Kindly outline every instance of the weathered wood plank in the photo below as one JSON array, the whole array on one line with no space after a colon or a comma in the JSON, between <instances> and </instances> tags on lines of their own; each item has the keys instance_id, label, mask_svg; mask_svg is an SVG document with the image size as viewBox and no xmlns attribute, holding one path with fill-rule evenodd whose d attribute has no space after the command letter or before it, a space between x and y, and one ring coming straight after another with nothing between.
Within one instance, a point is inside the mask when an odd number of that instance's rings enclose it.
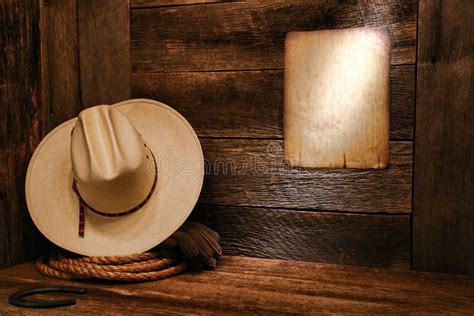
<instances>
[{"instance_id":1,"label":"weathered wood plank","mask_svg":"<svg viewBox=\"0 0 474 316\"><path fill-rule=\"evenodd\" d=\"M282 138L283 82L283 71L273 71L219 72L152 73L132 73L132 97L144 97L158 100L171 106L187 118L199 136L210 137L239 137L268 138L273 137Z\"/></svg>"},{"instance_id":2,"label":"weathered wood plank","mask_svg":"<svg viewBox=\"0 0 474 316\"><path fill-rule=\"evenodd\" d=\"M34 226L26 210L26 205L24 195L24 180L29 160L34 149L46 132L46 112L41 103L40 82L40 36L39 27L40 19L38 1L12 1L8 0L2 2L1 26L0 83L0 233L0 267L22 262L38 255L41 250L41 242L42 238Z\"/></svg>"},{"instance_id":3,"label":"weathered wood plank","mask_svg":"<svg viewBox=\"0 0 474 316\"><path fill-rule=\"evenodd\" d=\"M42 102L48 112L48 128L51 129L65 121L76 116L82 109L79 72L79 39L77 19L77 0L66 1L60 0L41 0L41 54L42 58L41 63L41 94Z\"/></svg>"},{"instance_id":4,"label":"weathered wood plank","mask_svg":"<svg viewBox=\"0 0 474 316\"><path fill-rule=\"evenodd\" d=\"M200 205L191 214L192 219L206 224L213 228L221 234L221 242L225 254L265 258L361 265L362 266L393 266L408 269L410 258L410 220L408 215L384 215L342 214L287 210L282 209Z\"/></svg>"},{"instance_id":5,"label":"weathered wood plank","mask_svg":"<svg viewBox=\"0 0 474 316\"><path fill-rule=\"evenodd\" d=\"M391 67L390 76L391 83L390 90L390 138L393 140L407 140L415 138L414 137L415 105L415 79L416 65L411 65L407 66L399 66Z\"/></svg>"},{"instance_id":6,"label":"weathered wood plank","mask_svg":"<svg viewBox=\"0 0 474 316\"><path fill-rule=\"evenodd\" d=\"M474 2L458 0L447 3L439 0L434 1L422 0L420 4L419 30L420 38L418 46L416 132L415 178L414 185L415 193L413 227L413 265L414 269L474 274L474 162L473 158L474 146L473 70L474 66Z\"/></svg>"},{"instance_id":7,"label":"weathered wood plank","mask_svg":"<svg viewBox=\"0 0 474 316\"><path fill-rule=\"evenodd\" d=\"M283 160L283 142L279 140L223 139L214 139L200 138L206 161L206 174L200 202L204 204L274 207L334 211L402 213L411 213L412 163L412 142L390 142L390 166L383 170L336 169L304 169L290 168Z\"/></svg>"},{"instance_id":8,"label":"weathered wood plank","mask_svg":"<svg viewBox=\"0 0 474 316\"><path fill-rule=\"evenodd\" d=\"M146 8L150 7L173 6L184 5L203 4L220 3L225 2L229 2L232 0L131 0L131 8Z\"/></svg>"},{"instance_id":9,"label":"weathered wood plank","mask_svg":"<svg viewBox=\"0 0 474 316\"><path fill-rule=\"evenodd\" d=\"M360 1L339 3L339 1L258 1L238 2L193 6L166 7L132 10L131 17L132 63L134 72L208 70L283 69L283 44L287 32L334 28L342 28L366 26L388 26L392 37L391 64L415 64L416 26L416 0L392 0L384 2L372 2Z\"/></svg>"},{"instance_id":10,"label":"weathered wood plank","mask_svg":"<svg viewBox=\"0 0 474 316\"><path fill-rule=\"evenodd\" d=\"M369 268L346 265L322 264L225 256L217 270L193 273L189 272L172 278L159 281L134 284L102 284L95 282L72 282L44 277L36 272L32 264L25 264L0 271L0 296L5 298L12 292L26 287L57 284L81 286L87 290L86 294L77 296L77 305L48 310L52 314L83 314L93 312L115 314L215 314L223 315L262 314L280 315L285 314L345 314L438 313L471 314L474 301L474 279L462 276L403 271L380 268ZM8 304L6 299L1 299L0 309L8 313L26 312ZM28 314L39 314L44 311L29 309Z\"/></svg>"},{"instance_id":11,"label":"weathered wood plank","mask_svg":"<svg viewBox=\"0 0 474 316\"><path fill-rule=\"evenodd\" d=\"M181 113L188 119L199 136L207 137L266 138L283 138L282 123L283 99L283 70L277 70L264 71L206 72L152 73L132 73L132 95L137 98L141 97L159 100L173 107ZM413 139L415 80L415 66L411 65L391 66L391 140Z\"/></svg>"},{"instance_id":12,"label":"weathered wood plank","mask_svg":"<svg viewBox=\"0 0 474 316\"><path fill-rule=\"evenodd\" d=\"M130 99L131 91L130 31L130 12L127 1L119 1L109 0L103 1L86 0L78 2L79 51L80 55L80 74L82 97L83 104L87 107L102 104L110 104L124 100Z\"/></svg>"}]
</instances>

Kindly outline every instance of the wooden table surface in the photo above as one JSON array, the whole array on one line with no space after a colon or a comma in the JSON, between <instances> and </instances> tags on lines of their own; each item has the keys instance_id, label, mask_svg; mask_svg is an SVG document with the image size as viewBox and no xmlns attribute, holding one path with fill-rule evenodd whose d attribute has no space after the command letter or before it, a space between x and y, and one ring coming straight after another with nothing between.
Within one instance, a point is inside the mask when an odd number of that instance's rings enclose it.
<instances>
[{"instance_id":1,"label":"wooden table surface","mask_svg":"<svg viewBox=\"0 0 474 316\"><path fill-rule=\"evenodd\" d=\"M189 272L173 278L160 281L136 284L110 284L95 282L71 282L47 278L37 273L32 262L0 270L0 313L13 314L41 314L46 310L32 309L22 309L9 305L7 301L10 293L26 287L59 284L80 286L86 288L87 294L77 295L77 305L47 310L48 313L67 314L127 314L131 313L144 314L158 313L175 314L187 313L194 314L246 314L250 313L275 314L299 313L304 314L335 313L378 313L413 312L428 313L445 312L474 314L474 278L465 276L402 271L392 269L359 267L353 266L235 257L225 257L216 271Z\"/></svg>"}]
</instances>

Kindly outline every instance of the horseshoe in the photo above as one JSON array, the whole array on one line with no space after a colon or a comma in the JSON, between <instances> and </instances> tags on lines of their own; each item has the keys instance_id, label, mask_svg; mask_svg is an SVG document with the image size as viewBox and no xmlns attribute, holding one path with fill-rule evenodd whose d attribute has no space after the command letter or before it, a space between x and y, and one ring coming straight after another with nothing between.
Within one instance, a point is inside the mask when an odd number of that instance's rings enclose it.
<instances>
[{"instance_id":1,"label":"horseshoe","mask_svg":"<svg viewBox=\"0 0 474 316\"><path fill-rule=\"evenodd\" d=\"M13 305L18 307L37 308L49 308L65 306L73 305L77 304L75 299L57 300L44 301L28 300L24 300L25 297L36 294L51 293L70 293L83 294L87 291L83 288L68 286L51 286L49 287L40 287L30 288L22 290L12 293L9 297L9 303Z\"/></svg>"}]
</instances>

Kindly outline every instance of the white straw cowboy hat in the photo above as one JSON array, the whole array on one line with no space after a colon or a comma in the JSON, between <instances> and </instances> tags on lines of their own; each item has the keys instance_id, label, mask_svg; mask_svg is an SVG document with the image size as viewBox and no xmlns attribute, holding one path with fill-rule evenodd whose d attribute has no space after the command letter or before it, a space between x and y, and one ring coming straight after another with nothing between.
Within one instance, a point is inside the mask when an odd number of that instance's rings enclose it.
<instances>
[{"instance_id":1,"label":"white straw cowboy hat","mask_svg":"<svg viewBox=\"0 0 474 316\"><path fill-rule=\"evenodd\" d=\"M91 256L126 255L142 252L151 249L168 237L179 228L190 214L200 194L204 173L204 160L199 140L189 123L176 111L164 104L146 99L133 99L110 106L104 105L86 109L76 118L70 120L57 127L44 138L35 151L29 165L25 185L27 205L34 223L47 238L60 247L79 254Z\"/></svg>"}]
</instances>

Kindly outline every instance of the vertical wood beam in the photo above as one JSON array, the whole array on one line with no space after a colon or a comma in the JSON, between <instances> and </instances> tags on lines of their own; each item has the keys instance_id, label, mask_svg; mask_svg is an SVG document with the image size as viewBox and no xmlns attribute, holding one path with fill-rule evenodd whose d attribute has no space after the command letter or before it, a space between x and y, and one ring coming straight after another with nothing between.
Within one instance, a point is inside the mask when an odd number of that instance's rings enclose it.
<instances>
[{"instance_id":1,"label":"vertical wood beam","mask_svg":"<svg viewBox=\"0 0 474 316\"><path fill-rule=\"evenodd\" d=\"M78 4L80 72L80 77L83 105L87 107L103 104L110 104L131 98L131 71L130 48L130 13L128 1L105 0L101 1L91 0L80 0Z\"/></svg>"},{"instance_id":2,"label":"vertical wood beam","mask_svg":"<svg viewBox=\"0 0 474 316\"><path fill-rule=\"evenodd\" d=\"M79 76L79 56L78 43L77 0L41 0L41 54L42 58L41 62L42 76L42 101L48 112L48 126L50 130L63 122L76 116L82 110L81 94Z\"/></svg>"},{"instance_id":3,"label":"vertical wood beam","mask_svg":"<svg viewBox=\"0 0 474 316\"><path fill-rule=\"evenodd\" d=\"M40 250L43 239L34 226L27 212L24 194L24 182L27 166L34 149L46 132L46 112L40 101L40 19L38 2L34 0L17 1L13 0L6 0L1 3L0 46L0 157L0 268L28 260L36 256Z\"/></svg>"},{"instance_id":4,"label":"vertical wood beam","mask_svg":"<svg viewBox=\"0 0 474 316\"><path fill-rule=\"evenodd\" d=\"M104 103L113 103L131 97L131 77L129 17L128 1L54 0L37 0L17 1L7 0L2 5L1 41L2 45L0 83L0 124L0 268L35 258L46 249L47 242L35 228L28 214L24 196L24 181L27 167L32 153L45 134L64 121L76 116L84 107Z\"/></svg>"},{"instance_id":5,"label":"vertical wood beam","mask_svg":"<svg viewBox=\"0 0 474 316\"><path fill-rule=\"evenodd\" d=\"M421 0L419 6L417 85L414 185L413 242L412 264L414 269L447 272L474 274L474 103L473 75L474 29L474 2L466 0L443 1L439 0Z\"/></svg>"}]
</instances>

